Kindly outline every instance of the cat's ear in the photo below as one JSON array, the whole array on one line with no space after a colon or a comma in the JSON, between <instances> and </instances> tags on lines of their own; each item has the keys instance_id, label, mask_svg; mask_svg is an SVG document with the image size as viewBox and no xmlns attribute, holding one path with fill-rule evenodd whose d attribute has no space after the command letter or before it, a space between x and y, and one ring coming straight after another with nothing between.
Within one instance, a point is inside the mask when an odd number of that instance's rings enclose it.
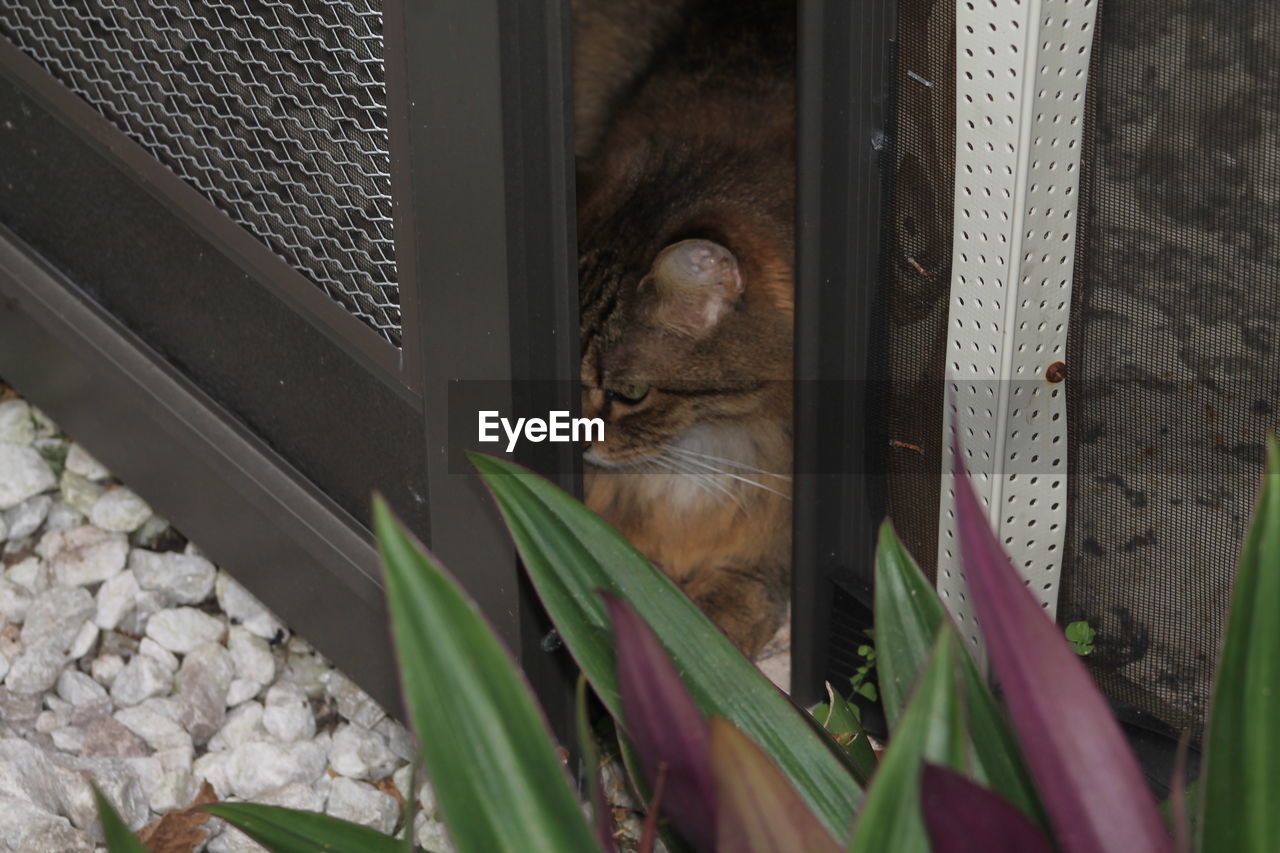
<instances>
[{"instance_id":1,"label":"cat's ear","mask_svg":"<svg viewBox=\"0 0 1280 853\"><path fill-rule=\"evenodd\" d=\"M684 334L698 336L710 331L740 298L743 291L743 281L737 260L729 249L710 240L692 239L674 243L661 251L653 264L651 279L657 298L654 318L659 324Z\"/></svg>"}]
</instances>

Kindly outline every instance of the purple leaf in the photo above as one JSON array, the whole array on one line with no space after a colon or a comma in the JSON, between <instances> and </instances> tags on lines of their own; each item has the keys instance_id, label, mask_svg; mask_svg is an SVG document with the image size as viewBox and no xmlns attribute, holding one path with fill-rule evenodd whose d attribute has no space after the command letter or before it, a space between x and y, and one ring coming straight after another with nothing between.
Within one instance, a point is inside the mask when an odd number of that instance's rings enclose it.
<instances>
[{"instance_id":1,"label":"purple leaf","mask_svg":"<svg viewBox=\"0 0 1280 853\"><path fill-rule=\"evenodd\" d=\"M616 667L624 727L634 744L647 780L656 780L663 764L666 772L662 808L678 830L700 850L714 850L716 821L715 797L710 764L710 737L708 725L693 701L662 644L641 617L630 606L612 594L601 592L610 612L616 647Z\"/></svg>"},{"instance_id":2,"label":"purple leaf","mask_svg":"<svg viewBox=\"0 0 1280 853\"><path fill-rule=\"evenodd\" d=\"M719 802L717 848L718 853L840 853L841 848L782 773L761 748L726 719L714 716L711 722L711 761Z\"/></svg>"},{"instance_id":3,"label":"purple leaf","mask_svg":"<svg viewBox=\"0 0 1280 853\"><path fill-rule=\"evenodd\" d=\"M1023 812L1002 797L949 769L926 762L923 767L921 782L921 808L933 853L1052 853L1053 846Z\"/></svg>"},{"instance_id":4,"label":"purple leaf","mask_svg":"<svg viewBox=\"0 0 1280 853\"><path fill-rule=\"evenodd\" d=\"M1137 763L1107 705L1080 660L1022 580L993 533L984 510L966 474L958 438L953 437L957 526L962 563L992 666L1000 682L1028 766L1064 853L1168 853L1171 842Z\"/></svg>"}]
</instances>

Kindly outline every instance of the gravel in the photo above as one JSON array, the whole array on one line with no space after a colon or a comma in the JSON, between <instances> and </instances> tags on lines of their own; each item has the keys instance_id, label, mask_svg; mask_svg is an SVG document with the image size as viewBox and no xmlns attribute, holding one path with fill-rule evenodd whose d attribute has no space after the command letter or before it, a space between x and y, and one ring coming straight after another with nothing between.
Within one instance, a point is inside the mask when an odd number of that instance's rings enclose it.
<instances>
[{"instance_id":1,"label":"gravel","mask_svg":"<svg viewBox=\"0 0 1280 853\"><path fill-rule=\"evenodd\" d=\"M339 816L386 832L398 829L409 784L413 737L352 681L340 673L231 577L190 544L80 445L70 441L41 413L0 385L0 743L0 852L55 853L103 850L90 787L96 784L135 830L189 804L206 781L220 799L281 805ZM419 782L415 837L427 851L452 851L429 787ZM197 852L246 853L263 849L219 820L211 820Z\"/></svg>"}]
</instances>

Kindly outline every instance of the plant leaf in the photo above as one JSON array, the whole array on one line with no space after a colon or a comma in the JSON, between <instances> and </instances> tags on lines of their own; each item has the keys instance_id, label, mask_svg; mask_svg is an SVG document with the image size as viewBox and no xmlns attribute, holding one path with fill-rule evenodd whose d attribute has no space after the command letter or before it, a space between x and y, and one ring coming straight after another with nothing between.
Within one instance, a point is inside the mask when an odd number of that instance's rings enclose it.
<instances>
[{"instance_id":1,"label":"plant leaf","mask_svg":"<svg viewBox=\"0 0 1280 853\"><path fill-rule=\"evenodd\" d=\"M1280 831L1280 729L1276 724L1276 704L1280 696L1280 623L1275 610L1280 598L1280 445L1274 435L1268 437L1267 465L1258 506L1242 548L1229 617L1218 665L1205 742L1205 763L1200 782L1199 850L1244 853L1275 849Z\"/></svg>"},{"instance_id":2,"label":"plant leaf","mask_svg":"<svg viewBox=\"0 0 1280 853\"><path fill-rule=\"evenodd\" d=\"M921 780L921 806L933 853L1053 853L1053 847L1038 827L1030 821L1022 811L995 793L949 769L925 762Z\"/></svg>"},{"instance_id":3,"label":"plant leaf","mask_svg":"<svg viewBox=\"0 0 1280 853\"><path fill-rule=\"evenodd\" d=\"M109 853L147 853L146 848L128 828L105 796L94 785L93 795Z\"/></svg>"},{"instance_id":4,"label":"plant leaf","mask_svg":"<svg viewBox=\"0 0 1280 853\"><path fill-rule=\"evenodd\" d=\"M735 726L724 718L713 717L710 724L710 750L717 797L719 801L716 850L721 853L839 853L841 848L776 766L763 751Z\"/></svg>"},{"instance_id":5,"label":"plant leaf","mask_svg":"<svg viewBox=\"0 0 1280 853\"><path fill-rule=\"evenodd\" d=\"M823 726L849 758L855 777L859 783L864 785L872 778L878 763L873 749L850 703L836 691L829 682L825 685L830 702L823 706L824 712L821 722Z\"/></svg>"},{"instance_id":6,"label":"plant leaf","mask_svg":"<svg viewBox=\"0 0 1280 853\"><path fill-rule=\"evenodd\" d=\"M636 749L626 734L619 726L615 732L619 749L619 755L625 767L637 801L641 803L652 803L656 797L656 792L649 784L644 775ZM695 853L684 838L672 831L668 822L660 821L657 828L659 836L670 853Z\"/></svg>"},{"instance_id":7,"label":"plant leaf","mask_svg":"<svg viewBox=\"0 0 1280 853\"><path fill-rule=\"evenodd\" d=\"M664 810L679 831L699 849L708 850L715 848L716 803L711 774L710 735L707 723L699 711L658 638L631 607L612 594L603 593L615 635L616 667L622 710L621 722L633 742L647 778L657 780L659 768L665 764L665 791L662 800Z\"/></svg>"},{"instance_id":8,"label":"plant leaf","mask_svg":"<svg viewBox=\"0 0 1280 853\"><path fill-rule=\"evenodd\" d=\"M881 524L875 558L875 581L874 590L876 649L880 693L887 721L892 731L902 713L915 681L930 656L939 628L947 619L944 609L934 590L900 542L890 522Z\"/></svg>"},{"instance_id":9,"label":"plant leaf","mask_svg":"<svg viewBox=\"0 0 1280 853\"><path fill-rule=\"evenodd\" d=\"M876 557L875 595L877 663L886 714L895 725L912 685L928 661L939 627L952 624L933 588L900 543L888 521L881 528ZM972 744L971 771L975 778L1010 800L1040 824L1047 825L1033 785L1015 741L1005 719L965 647L960 672Z\"/></svg>"},{"instance_id":10,"label":"plant leaf","mask_svg":"<svg viewBox=\"0 0 1280 853\"><path fill-rule=\"evenodd\" d=\"M765 750L833 834L846 833L861 793L847 768L785 696L754 667L670 580L654 567L603 520L545 479L508 462L479 454L469 454L493 494L543 604L558 627L564 641L611 714L621 714L612 648L608 642L606 609L594 590L607 589L630 603L663 642L703 714L725 716Z\"/></svg>"},{"instance_id":11,"label":"plant leaf","mask_svg":"<svg viewBox=\"0 0 1280 853\"><path fill-rule=\"evenodd\" d=\"M956 518L962 564L994 671L998 675L1026 761L1064 853L1168 853L1171 842L1137 763L1107 705L1076 654L1026 586L996 538L965 471L958 439L954 439Z\"/></svg>"},{"instance_id":12,"label":"plant leaf","mask_svg":"<svg viewBox=\"0 0 1280 853\"><path fill-rule=\"evenodd\" d=\"M954 673L961 655L955 634L949 625L940 630L928 663L883 757L859 817L850 851L856 853L928 853L929 845L920 811L920 772L924 758L958 768L963 766L967 742L961 706Z\"/></svg>"},{"instance_id":13,"label":"plant leaf","mask_svg":"<svg viewBox=\"0 0 1280 853\"><path fill-rule=\"evenodd\" d=\"M400 853L402 846L399 840L366 827L323 814L258 804L224 802L202 806L202 810L223 819L275 853L369 853Z\"/></svg>"},{"instance_id":14,"label":"plant leaf","mask_svg":"<svg viewBox=\"0 0 1280 853\"><path fill-rule=\"evenodd\" d=\"M494 853L500 851L563 853L599 850L555 750L544 719L520 673L474 604L395 520L380 497L374 502L374 525L383 564L388 603L403 692L428 773L453 842L460 853Z\"/></svg>"}]
</instances>

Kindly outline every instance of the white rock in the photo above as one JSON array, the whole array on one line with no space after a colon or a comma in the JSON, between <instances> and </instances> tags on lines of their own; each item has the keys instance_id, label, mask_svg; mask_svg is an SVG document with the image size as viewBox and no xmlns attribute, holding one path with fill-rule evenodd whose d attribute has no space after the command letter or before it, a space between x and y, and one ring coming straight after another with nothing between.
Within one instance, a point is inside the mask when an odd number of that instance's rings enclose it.
<instances>
[{"instance_id":1,"label":"white rock","mask_svg":"<svg viewBox=\"0 0 1280 853\"><path fill-rule=\"evenodd\" d=\"M455 853L455 848L452 843L445 826L442 822L428 818L425 814L418 813L415 818L415 839L420 847L427 853Z\"/></svg>"},{"instance_id":2,"label":"white rock","mask_svg":"<svg viewBox=\"0 0 1280 853\"><path fill-rule=\"evenodd\" d=\"M262 804L320 813L324 811L327 797L314 786L298 782L294 782L263 794L256 800Z\"/></svg>"},{"instance_id":3,"label":"white rock","mask_svg":"<svg viewBox=\"0 0 1280 853\"><path fill-rule=\"evenodd\" d=\"M225 799L232 794L228 773L231 763L232 753L224 752L209 752L194 760L192 772L197 782L206 781L213 787L219 800Z\"/></svg>"},{"instance_id":4,"label":"white rock","mask_svg":"<svg viewBox=\"0 0 1280 853\"><path fill-rule=\"evenodd\" d=\"M162 814L171 810L184 807L193 799L197 791L197 784L189 768L175 768L165 772L160 783L150 796L150 807L153 812Z\"/></svg>"},{"instance_id":5,"label":"white rock","mask_svg":"<svg viewBox=\"0 0 1280 853\"><path fill-rule=\"evenodd\" d=\"M35 426L32 419L30 407L25 401L18 399L11 399L0 402L0 442L22 445L28 445L35 441Z\"/></svg>"},{"instance_id":6,"label":"white rock","mask_svg":"<svg viewBox=\"0 0 1280 853\"><path fill-rule=\"evenodd\" d=\"M411 733L402 725L388 716L374 725L373 730L384 738L393 754L403 761L412 761L415 757L415 741Z\"/></svg>"},{"instance_id":7,"label":"white rock","mask_svg":"<svg viewBox=\"0 0 1280 853\"><path fill-rule=\"evenodd\" d=\"M178 657L148 637L144 637L140 642L138 648L138 653L154 659L171 673L176 673L179 667Z\"/></svg>"},{"instance_id":8,"label":"white rock","mask_svg":"<svg viewBox=\"0 0 1280 853\"><path fill-rule=\"evenodd\" d=\"M410 798L410 789L411 775L414 769L412 765L406 764L397 769L392 775L392 782L407 802Z\"/></svg>"},{"instance_id":9,"label":"white rock","mask_svg":"<svg viewBox=\"0 0 1280 853\"><path fill-rule=\"evenodd\" d=\"M226 715L226 698L234 673L234 666L226 649L218 643L209 642L199 646L185 657L177 678L182 708L181 722L196 741L203 743L223 725Z\"/></svg>"},{"instance_id":10,"label":"white rock","mask_svg":"<svg viewBox=\"0 0 1280 853\"><path fill-rule=\"evenodd\" d=\"M128 488L121 487L107 490L93 505L88 514L90 521L95 525L105 530L129 533L139 528L153 513L148 504Z\"/></svg>"},{"instance_id":11,"label":"white rock","mask_svg":"<svg viewBox=\"0 0 1280 853\"><path fill-rule=\"evenodd\" d=\"M113 715L116 720L145 741L148 745L157 750L183 749L192 750L193 744L190 736L177 721L166 714L161 706L143 704L136 707L122 709Z\"/></svg>"},{"instance_id":12,"label":"white rock","mask_svg":"<svg viewBox=\"0 0 1280 853\"><path fill-rule=\"evenodd\" d=\"M394 827L399 813L398 803L393 797L367 784L338 776L331 785L326 812L332 816L364 825L388 834Z\"/></svg>"},{"instance_id":13,"label":"white rock","mask_svg":"<svg viewBox=\"0 0 1280 853\"><path fill-rule=\"evenodd\" d=\"M4 513L0 513L0 542L7 540L9 536L8 525Z\"/></svg>"},{"instance_id":14,"label":"white rock","mask_svg":"<svg viewBox=\"0 0 1280 853\"><path fill-rule=\"evenodd\" d=\"M56 587L36 596L28 609L22 631L22 642L28 646L46 644L63 651L70 647L84 624L95 610L92 596L81 587Z\"/></svg>"},{"instance_id":15,"label":"white rock","mask_svg":"<svg viewBox=\"0 0 1280 853\"><path fill-rule=\"evenodd\" d=\"M0 579L0 624L6 621L16 624L21 624L25 619L27 611L32 601L32 594L25 587L6 579Z\"/></svg>"},{"instance_id":16,"label":"white rock","mask_svg":"<svg viewBox=\"0 0 1280 853\"><path fill-rule=\"evenodd\" d=\"M104 486L73 472L64 470L59 481L59 487L61 500L81 514L87 516L96 502L105 492Z\"/></svg>"},{"instance_id":17,"label":"white rock","mask_svg":"<svg viewBox=\"0 0 1280 853\"><path fill-rule=\"evenodd\" d=\"M222 728L209 740L208 747L210 751L230 751L250 740L266 740L269 736L262 724L264 707L256 701L249 701L237 707L228 714Z\"/></svg>"},{"instance_id":18,"label":"white rock","mask_svg":"<svg viewBox=\"0 0 1280 853\"><path fill-rule=\"evenodd\" d=\"M70 753L80 753L86 736L85 728L77 726L66 726L54 730L50 733L52 742L56 749Z\"/></svg>"},{"instance_id":19,"label":"white rock","mask_svg":"<svg viewBox=\"0 0 1280 853\"><path fill-rule=\"evenodd\" d=\"M65 771L63 801L67 816L77 828L85 829L101 841L101 830L90 783L98 788L113 806L130 829L136 830L147 822L149 815L146 795L137 774L128 761L114 758L86 758L53 753L50 760Z\"/></svg>"},{"instance_id":20,"label":"white rock","mask_svg":"<svg viewBox=\"0 0 1280 853\"><path fill-rule=\"evenodd\" d=\"M0 509L6 510L19 504L31 497L54 488L57 484L57 480L46 462L35 449L27 446L0 442Z\"/></svg>"},{"instance_id":21,"label":"white rock","mask_svg":"<svg viewBox=\"0 0 1280 853\"><path fill-rule=\"evenodd\" d=\"M52 504L47 515L44 526L46 532L57 530L74 528L83 524L85 517L83 513L58 498Z\"/></svg>"},{"instance_id":22,"label":"white rock","mask_svg":"<svg viewBox=\"0 0 1280 853\"><path fill-rule=\"evenodd\" d=\"M42 810L20 798L0 795L0 840L1 850L17 853L92 853L95 845L88 835L72 826L65 818Z\"/></svg>"},{"instance_id":23,"label":"white rock","mask_svg":"<svg viewBox=\"0 0 1280 853\"><path fill-rule=\"evenodd\" d=\"M386 714L375 700L344 675L335 670L328 673L327 691L337 704L339 714L346 719L365 728L373 728Z\"/></svg>"},{"instance_id":24,"label":"white rock","mask_svg":"<svg viewBox=\"0 0 1280 853\"><path fill-rule=\"evenodd\" d=\"M48 590L51 585L50 575L48 569L40 559L34 555L27 557L10 567L5 573L5 579L25 588L33 595L38 595Z\"/></svg>"},{"instance_id":25,"label":"white rock","mask_svg":"<svg viewBox=\"0 0 1280 853\"><path fill-rule=\"evenodd\" d=\"M94 620L99 627L105 630L115 629L134 605L134 600L140 588L132 571L126 570L106 580L99 588L96 598L96 613Z\"/></svg>"},{"instance_id":26,"label":"white rock","mask_svg":"<svg viewBox=\"0 0 1280 853\"><path fill-rule=\"evenodd\" d=\"M14 692L27 694L42 693L51 689L57 681L66 660L61 651L48 643L28 647L22 655L11 661L9 670L5 678L5 685Z\"/></svg>"},{"instance_id":27,"label":"white rock","mask_svg":"<svg viewBox=\"0 0 1280 853\"><path fill-rule=\"evenodd\" d=\"M8 658L2 654L0 654L0 681L3 681L7 674L10 667L10 664Z\"/></svg>"},{"instance_id":28,"label":"white rock","mask_svg":"<svg viewBox=\"0 0 1280 853\"><path fill-rule=\"evenodd\" d=\"M275 652L278 658L277 667L279 677L297 684L313 699L324 697L328 683L333 673L332 666L320 655L309 653L303 654L295 653L286 646L287 654L281 653L278 648Z\"/></svg>"},{"instance_id":29,"label":"white rock","mask_svg":"<svg viewBox=\"0 0 1280 853\"><path fill-rule=\"evenodd\" d=\"M68 452L65 464L67 470L91 480L103 480L111 477L110 472L95 459L79 444L73 443Z\"/></svg>"},{"instance_id":30,"label":"white rock","mask_svg":"<svg viewBox=\"0 0 1280 853\"><path fill-rule=\"evenodd\" d=\"M266 693L262 722L265 729L278 740L285 741L308 740L316 734L315 718L305 693L298 686L288 682L281 682L271 687Z\"/></svg>"},{"instance_id":31,"label":"white rock","mask_svg":"<svg viewBox=\"0 0 1280 853\"><path fill-rule=\"evenodd\" d=\"M125 666L125 662L120 656L111 654L97 656L90 665L90 673L96 681L106 687L110 687L118 675Z\"/></svg>"},{"instance_id":32,"label":"white rock","mask_svg":"<svg viewBox=\"0 0 1280 853\"><path fill-rule=\"evenodd\" d=\"M215 589L219 605L232 621L240 624L257 636L270 640L280 635L284 629L283 624L278 620L247 590L224 571L220 571L217 575Z\"/></svg>"},{"instance_id":33,"label":"white rock","mask_svg":"<svg viewBox=\"0 0 1280 853\"><path fill-rule=\"evenodd\" d=\"M88 585L104 581L124 570L128 554L128 541L123 534L104 531L90 525L84 525L79 527L48 532L41 540L40 548L57 584L64 586Z\"/></svg>"},{"instance_id":34,"label":"white rock","mask_svg":"<svg viewBox=\"0 0 1280 853\"><path fill-rule=\"evenodd\" d=\"M294 742L283 744L265 741L247 741L232 751L228 771L228 780L235 795L248 799L253 799L265 792L293 782L312 783L324 773L325 759L323 749L311 742Z\"/></svg>"},{"instance_id":35,"label":"white rock","mask_svg":"<svg viewBox=\"0 0 1280 853\"><path fill-rule=\"evenodd\" d=\"M141 588L156 590L166 593L173 602L181 604L196 604L205 600L212 592L217 571L212 563L200 556L169 552L159 553L136 548L130 553L129 567L134 573Z\"/></svg>"},{"instance_id":36,"label":"white rock","mask_svg":"<svg viewBox=\"0 0 1280 853\"><path fill-rule=\"evenodd\" d=\"M146 629L146 635L168 650L180 654L189 653L201 644L220 640L225 631L225 624L219 619L191 607L180 607L160 611L149 618Z\"/></svg>"},{"instance_id":37,"label":"white rock","mask_svg":"<svg viewBox=\"0 0 1280 853\"><path fill-rule=\"evenodd\" d=\"M106 757L127 758L147 756L152 750L145 741L111 716L108 711L86 720L84 724L84 737L80 749L81 754L86 757Z\"/></svg>"},{"instance_id":38,"label":"white rock","mask_svg":"<svg viewBox=\"0 0 1280 853\"><path fill-rule=\"evenodd\" d=\"M383 738L376 733L356 724L349 724L335 730L329 754L329 762L337 773L355 779L381 779L393 771L397 763L395 755L391 752Z\"/></svg>"},{"instance_id":39,"label":"white rock","mask_svg":"<svg viewBox=\"0 0 1280 853\"><path fill-rule=\"evenodd\" d=\"M19 504L4 511L4 517L8 530L8 537L12 539L23 539L35 533L46 518L53 502L52 496L41 494L28 498Z\"/></svg>"},{"instance_id":40,"label":"white rock","mask_svg":"<svg viewBox=\"0 0 1280 853\"><path fill-rule=\"evenodd\" d=\"M110 694L118 705L127 706L136 705L152 697L168 694L172 690L174 673L163 664L151 657L139 654L133 657L115 677L112 683Z\"/></svg>"},{"instance_id":41,"label":"white rock","mask_svg":"<svg viewBox=\"0 0 1280 853\"><path fill-rule=\"evenodd\" d=\"M265 640L238 625L233 625L227 633L227 647L236 670L236 677L227 695L227 705L233 707L242 702L253 698L275 678L275 658Z\"/></svg>"},{"instance_id":42,"label":"white rock","mask_svg":"<svg viewBox=\"0 0 1280 853\"><path fill-rule=\"evenodd\" d=\"M93 648L97 641L101 631L93 622L85 622L70 645L68 653L69 659L78 660L86 655Z\"/></svg>"},{"instance_id":43,"label":"white rock","mask_svg":"<svg viewBox=\"0 0 1280 853\"><path fill-rule=\"evenodd\" d=\"M107 698L107 692L100 684L88 675L74 669L67 669L59 676L56 687L58 695L66 701L76 706L82 706Z\"/></svg>"},{"instance_id":44,"label":"white rock","mask_svg":"<svg viewBox=\"0 0 1280 853\"><path fill-rule=\"evenodd\" d=\"M158 515L153 514L133 533L131 538L136 547L149 548L154 548L171 526L168 520Z\"/></svg>"},{"instance_id":45,"label":"white rock","mask_svg":"<svg viewBox=\"0 0 1280 853\"><path fill-rule=\"evenodd\" d=\"M118 629L127 633L139 635L145 634L147 625L151 617L155 614L171 607L174 603L166 593L153 590L142 590L134 597L133 606L125 615L119 624Z\"/></svg>"}]
</instances>

